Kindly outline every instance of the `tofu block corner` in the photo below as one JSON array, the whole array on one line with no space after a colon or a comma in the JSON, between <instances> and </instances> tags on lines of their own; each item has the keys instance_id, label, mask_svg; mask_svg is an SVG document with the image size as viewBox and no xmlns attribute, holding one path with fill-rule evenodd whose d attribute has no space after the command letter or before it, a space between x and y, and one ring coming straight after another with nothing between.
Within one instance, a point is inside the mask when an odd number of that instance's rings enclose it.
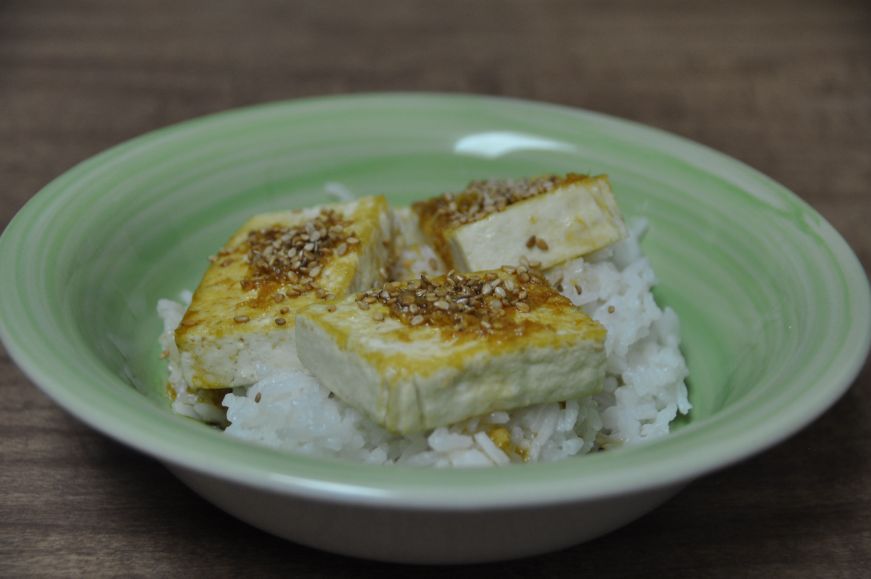
<instances>
[{"instance_id":1,"label":"tofu block corner","mask_svg":"<svg viewBox=\"0 0 871 579\"><path fill-rule=\"evenodd\" d=\"M271 371L300 368L294 331L297 313L306 306L340 298L384 283L390 254L391 213L385 197L363 197L348 203L324 205L306 209L259 214L250 218L213 257L175 334L185 380L194 389L228 388L253 384Z\"/></svg>"}]
</instances>

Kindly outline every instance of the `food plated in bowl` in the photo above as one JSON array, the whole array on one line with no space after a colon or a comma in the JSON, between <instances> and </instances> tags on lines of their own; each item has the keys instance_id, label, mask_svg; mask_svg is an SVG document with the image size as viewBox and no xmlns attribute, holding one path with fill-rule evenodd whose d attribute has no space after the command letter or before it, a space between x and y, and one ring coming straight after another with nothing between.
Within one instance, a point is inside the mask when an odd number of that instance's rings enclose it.
<instances>
[{"instance_id":1,"label":"food plated in bowl","mask_svg":"<svg viewBox=\"0 0 871 579\"><path fill-rule=\"evenodd\" d=\"M0 243L0 259L5 275L0 310L0 330L7 348L33 381L72 413L106 433L162 460L200 493L243 520L299 542L341 552L389 560L464 561L517 557L565 546L606 532L656 506L693 478L746 457L782 440L822 412L847 388L868 351L869 301L866 277L844 241L815 212L777 184L725 156L657 131L579 111L507 100L457 96L375 95L282 103L218 115L165 129L122 145L75 168L38 194L7 228ZM657 441L545 464L519 464L487 469L435 469L401 465L383 466L274 450L244 442L172 412L165 392L166 370L155 339L162 327L153 305L198 284L211 256L250 215L329 203L324 190L348 189L357 197L381 195L401 207L488 175L509 178L574 171L608 174L628 223L643 216L651 225L642 245L659 280L654 293L662 308L672 307L680 318L683 349L689 369L692 413Z\"/></svg>"},{"instance_id":2,"label":"food plated in bowl","mask_svg":"<svg viewBox=\"0 0 871 579\"><path fill-rule=\"evenodd\" d=\"M690 411L676 314L659 308L650 290L655 277L638 244L644 223L627 230L606 178L571 174L530 179L474 181L460 193L445 193L393 211L382 196L282 213L267 213L250 218L215 256L188 305L161 299L157 310L165 322L161 342L169 370L167 389L177 412L224 428L231 435L286 450L354 459L369 463L444 466L486 466L556 460L656 438L668 433L670 421Z\"/></svg>"}]
</instances>

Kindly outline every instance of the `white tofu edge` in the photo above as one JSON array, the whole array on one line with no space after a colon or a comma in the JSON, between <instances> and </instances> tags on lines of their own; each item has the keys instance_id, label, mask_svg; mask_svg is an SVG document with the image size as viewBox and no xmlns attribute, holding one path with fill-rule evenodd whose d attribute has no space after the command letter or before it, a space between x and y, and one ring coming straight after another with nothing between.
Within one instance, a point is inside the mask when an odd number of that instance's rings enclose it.
<instances>
[{"instance_id":1,"label":"white tofu edge","mask_svg":"<svg viewBox=\"0 0 871 579\"><path fill-rule=\"evenodd\" d=\"M627 231L620 212L606 182L597 180L590 184L576 183L559 188L552 192L527 199L475 222L458 227L447 239L455 267L459 271L482 271L520 263L522 258L541 262L544 269L570 259L591 253L626 237ZM526 241L533 235L544 239L549 246L547 251L526 247Z\"/></svg>"},{"instance_id":2,"label":"white tofu edge","mask_svg":"<svg viewBox=\"0 0 871 579\"><path fill-rule=\"evenodd\" d=\"M475 416L495 411L525 407L534 404L580 398L598 393L601 389L605 368L603 345L584 340L565 348L527 348L521 351L497 356L482 354L470 359L460 367L448 367L427 376L414 375L391 386L378 370L352 349L341 349L331 335L304 314L298 318L296 328L299 358L304 366L341 399L391 431L408 434L451 424ZM357 341L366 339L358 334Z\"/></svg>"},{"instance_id":3,"label":"white tofu edge","mask_svg":"<svg viewBox=\"0 0 871 579\"><path fill-rule=\"evenodd\" d=\"M194 388L198 388L205 384L219 384L223 387L247 386L263 379L274 372L303 369L297 355L295 335L293 329L282 329L261 333L252 332L247 334L230 336L219 339L210 338L207 340L199 339L191 343L186 351L181 352L181 369L185 381Z\"/></svg>"}]
</instances>

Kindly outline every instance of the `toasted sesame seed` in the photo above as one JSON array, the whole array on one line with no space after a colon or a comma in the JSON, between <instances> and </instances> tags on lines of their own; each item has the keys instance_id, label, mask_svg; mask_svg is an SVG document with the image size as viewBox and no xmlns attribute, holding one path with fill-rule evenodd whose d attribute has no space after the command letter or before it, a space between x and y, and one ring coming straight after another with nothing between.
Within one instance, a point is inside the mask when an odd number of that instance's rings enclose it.
<instances>
[{"instance_id":1,"label":"toasted sesame seed","mask_svg":"<svg viewBox=\"0 0 871 579\"><path fill-rule=\"evenodd\" d=\"M329 304L326 309L327 309L328 312L335 312L337 308L335 304Z\"/></svg>"},{"instance_id":2,"label":"toasted sesame seed","mask_svg":"<svg viewBox=\"0 0 871 579\"><path fill-rule=\"evenodd\" d=\"M510 205L522 200L551 191L560 184L578 179L580 175L570 174L565 177L547 176L530 179L504 180L497 179L473 181L460 193L444 195L423 203L434 214L437 221L448 226L455 226L476 221L498 211L502 211Z\"/></svg>"},{"instance_id":3,"label":"toasted sesame seed","mask_svg":"<svg viewBox=\"0 0 871 579\"><path fill-rule=\"evenodd\" d=\"M356 302L363 309L362 303L379 301L387 307L386 312L408 325L415 326L423 324L450 328L455 332L486 330L513 327L511 312L528 311L532 307L522 301L528 297L530 288L522 286L522 276L529 282L544 284L544 279L538 271L531 273L505 275L508 273L470 274L464 276L451 272L444 276L430 278L421 273L418 280L388 283L383 288L368 290L357 295ZM480 324L483 319L490 324L489 328Z\"/></svg>"},{"instance_id":4,"label":"toasted sesame seed","mask_svg":"<svg viewBox=\"0 0 871 579\"><path fill-rule=\"evenodd\" d=\"M366 301L357 301L356 303L359 309L364 310L364 311L369 309L370 307L369 303Z\"/></svg>"},{"instance_id":5,"label":"toasted sesame seed","mask_svg":"<svg viewBox=\"0 0 871 579\"><path fill-rule=\"evenodd\" d=\"M243 315L238 315L233 318L235 323L245 323L249 321L250 320L249 316Z\"/></svg>"},{"instance_id":6,"label":"toasted sesame seed","mask_svg":"<svg viewBox=\"0 0 871 579\"><path fill-rule=\"evenodd\" d=\"M372 318L376 321L382 321L386 318L385 317L383 313L379 311L375 311L374 313L373 311Z\"/></svg>"},{"instance_id":7,"label":"toasted sesame seed","mask_svg":"<svg viewBox=\"0 0 871 579\"><path fill-rule=\"evenodd\" d=\"M282 314L285 314L289 313L289 308L287 307L283 307L278 311Z\"/></svg>"},{"instance_id":8,"label":"toasted sesame seed","mask_svg":"<svg viewBox=\"0 0 871 579\"><path fill-rule=\"evenodd\" d=\"M283 326L286 324L286 320L285 319L281 317L278 317L274 319L274 323L279 326Z\"/></svg>"},{"instance_id":9,"label":"toasted sesame seed","mask_svg":"<svg viewBox=\"0 0 871 579\"><path fill-rule=\"evenodd\" d=\"M342 243L337 246L336 251L337 255L342 256L346 254L348 249L348 245L346 243Z\"/></svg>"},{"instance_id":10,"label":"toasted sesame seed","mask_svg":"<svg viewBox=\"0 0 871 579\"><path fill-rule=\"evenodd\" d=\"M255 403L259 403L260 402L262 398L262 394L261 392L257 392L254 399Z\"/></svg>"},{"instance_id":11,"label":"toasted sesame seed","mask_svg":"<svg viewBox=\"0 0 871 579\"><path fill-rule=\"evenodd\" d=\"M293 227L277 225L249 232L245 242L249 249L243 260L249 264L250 273L241 283L244 291L255 289L268 282L290 283L297 284L296 291L300 292L314 290L313 281L323 270L329 259L343 242L347 247L346 237L354 234L347 229L347 224L336 210L322 209L318 215L306 222ZM285 293L294 297L290 292L285 289Z\"/></svg>"},{"instance_id":12,"label":"toasted sesame seed","mask_svg":"<svg viewBox=\"0 0 871 579\"><path fill-rule=\"evenodd\" d=\"M528 249L532 249L535 245L536 247L537 240L535 235L531 235L533 236L529 237L525 244Z\"/></svg>"},{"instance_id":13,"label":"toasted sesame seed","mask_svg":"<svg viewBox=\"0 0 871 579\"><path fill-rule=\"evenodd\" d=\"M357 237L351 236L346 239L347 244L350 245L355 245L359 243L360 243L360 241Z\"/></svg>"},{"instance_id":14,"label":"toasted sesame seed","mask_svg":"<svg viewBox=\"0 0 871 579\"><path fill-rule=\"evenodd\" d=\"M540 250L545 251L549 250L549 246L545 240L540 238L538 238L535 243L536 247Z\"/></svg>"},{"instance_id":15,"label":"toasted sesame seed","mask_svg":"<svg viewBox=\"0 0 871 579\"><path fill-rule=\"evenodd\" d=\"M582 292L582 288L579 283L575 282L573 284L574 291L575 289L576 294L581 294Z\"/></svg>"},{"instance_id":16,"label":"toasted sesame seed","mask_svg":"<svg viewBox=\"0 0 871 579\"><path fill-rule=\"evenodd\" d=\"M612 305L608 307L607 310L609 314L613 314L616 310L616 308Z\"/></svg>"}]
</instances>

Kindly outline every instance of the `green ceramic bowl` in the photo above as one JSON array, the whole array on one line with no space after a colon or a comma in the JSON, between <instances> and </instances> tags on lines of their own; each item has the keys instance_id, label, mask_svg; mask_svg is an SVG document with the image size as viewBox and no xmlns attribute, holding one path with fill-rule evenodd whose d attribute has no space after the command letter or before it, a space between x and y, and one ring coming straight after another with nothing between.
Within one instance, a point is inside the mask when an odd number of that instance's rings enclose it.
<instances>
[{"instance_id":1,"label":"green ceramic bowl","mask_svg":"<svg viewBox=\"0 0 871 579\"><path fill-rule=\"evenodd\" d=\"M693 478L748 457L798 431L831 405L850 385L868 352L871 302L866 274L842 237L810 207L776 183L727 156L657 130L587 112L505 99L435 95L364 95L270 104L207 117L147 134L86 161L52 182L23 208L0 238L0 334L9 352L30 378L65 409L100 431L161 460L199 492L234 515L284 537L334 551L384 559L414 561L470 561L522 556L564 546L607 532L659 504ZM609 173L624 213L651 220L645 247L660 280L656 296L679 313L690 374L692 416L661 441L553 464L459 471L370 466L286 454L240 442L169 411L163 388L165 374L156 339L161 327L154 304L196 285L210 255L250 213L323 203L326 183L340 183L359 195L384 193L396 204L463 186L470 179L485 176L519 176L570 171Z\"/></svg>"}]
</instances>

